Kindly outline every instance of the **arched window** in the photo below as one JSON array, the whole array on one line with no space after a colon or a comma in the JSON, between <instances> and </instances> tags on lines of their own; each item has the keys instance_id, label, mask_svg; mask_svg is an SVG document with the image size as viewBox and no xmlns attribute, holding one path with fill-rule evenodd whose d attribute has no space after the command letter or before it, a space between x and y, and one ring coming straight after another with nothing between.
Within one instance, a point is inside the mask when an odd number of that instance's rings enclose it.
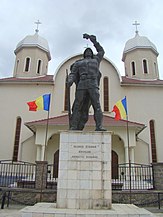
<instances>
[{"instance_id":1,"label":"arched window","mask_svg":"<svg viewBox=\"0 0 163 217\"><path fill-rule=\"evenodd\" d=\"M108 77L104 77L103 82L103 90L104 90L103 95L104 99L103 97L104 101L104 111L109 111L109 86Z\"/></svg>"},{"instance_id":2,"label":"arched window","mask_svg":"<svg viewBox=\"0 0 163 217\"><path fill-rule=\"evenodd\" d=\"M136 62L132 61L131 64L132 75L135 75L136 74L135 63Z\"/></svg>"},{"instance_id":3,"label":"arched window","mask_svg":"<svg viewBox=\"0 0 163 217\"><path fill-rule=\"evenodd\" d=\"M37 67L37 74L40 74L41 72L42 61L40 60L38 60Z\"/></svg>"},{"instance_id":4,"label":"arched window","mask_svg":"<svg viewBox=\"0 0 163 217\"><path fill-rule=\"evenodd\" d=\"M157 162L157 156L156 147L155 132L154 120L150 120L149 125L150 123L150 130L151 144L152 159L153 164L154 163Z\"/></svg>"},{"instance_id":5,"label":"arched window","mask_svg":"<svg viewBox=\"0 0 163 217\"><path fill-rule=\"evenodd\" d=\"M25 72L28 72L30 67L30 58L28 56L25 61Z\"/></svg>"},{"instance_id":6,"label":"arched window","mask_svg":"<svg viewBox=\"0 0 163 217\"><path fill-rule=\"evenodd\" d=\"M17 161L18 159L19 146L20 138L21 125L22 119L21 121L21 117L18 117L16 123L15 139L14 143L13 158L12 159L13 161Z\"/></svg>"},{"instance_id":7,"label":"arched window","mask_svg":"<svg viewBox=\"0 0 163 217\"><path fill-rule=\"evenodd\" d=\"M148 73L147 64L147 60L144 59L143 62L143 70L144 74L147 74Z\"/></svg>"}]
</instances>

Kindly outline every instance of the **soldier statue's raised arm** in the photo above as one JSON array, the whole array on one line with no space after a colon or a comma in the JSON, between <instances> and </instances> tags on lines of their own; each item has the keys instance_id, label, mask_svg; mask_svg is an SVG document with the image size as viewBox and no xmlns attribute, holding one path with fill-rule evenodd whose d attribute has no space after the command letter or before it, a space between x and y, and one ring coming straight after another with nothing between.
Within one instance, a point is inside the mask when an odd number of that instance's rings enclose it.
<instances>
[{"instance_id":1,"label":"soldier statue's raised arm","mask_svg":"<svg viewBox=\"0 0 163 217\"><path fill-rule=\"evenodd\" d=\"M94 55L92 49L90 48L86 48L83 55L83 59L79 60L76 61L71 67L71 72L68 77L68 81L67 84L69 88L75 81L76 87L76 91L75 98L72 109L72 114L70 120L70 130L81 130L85 127L84 126L88 119L90 106L93 105L92 106L94 110L94 118L96 125L96 131L105 131L105 130L102 126L102 122L103 116L100 104L99 84L100 82L101 74L99 70L100 63L104 55L104 50L103 48L96 39L96 36L93 35L83 34L83 38L89 39L93 44L97 51L97 55Z\"/></svg>"}]
</instances>

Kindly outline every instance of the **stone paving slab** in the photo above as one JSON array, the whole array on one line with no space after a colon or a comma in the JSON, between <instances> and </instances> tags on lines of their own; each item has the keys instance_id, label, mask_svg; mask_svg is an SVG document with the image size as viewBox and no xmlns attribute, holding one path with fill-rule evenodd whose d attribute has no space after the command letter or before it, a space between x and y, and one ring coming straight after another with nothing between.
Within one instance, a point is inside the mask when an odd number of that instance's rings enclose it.
<instances>
[{"instance_id":1,"label":"stone paving slab","mask_svg":"<svg viewBox=\"0 0 163 217\"><path fill-rule=\"evenodd\" d=\"M15 205L11 205L8 207L5 206L4 209L0 209L0 217L22 217L22 211L25 207L23 206ZM153 216L158 217L163 217L163 208L159 210L157 207L145 207L145 209L146 209L154 214ZM44 217L49 217L50 215L50 213L49 216L47 215L42 216ZM47 205L46 205L47 207L49 206ZM30 207L31 208L34 206Z\"/></svg>"},{"instance_id":2,"label":"stone paving slab","mask_svg":"<svg viewBox=\"0 0 163 217\"><path fill-rule=\"evenodd\" d=\"M55 207L54 203L37 203L35 206L31 207L25 207L25 208L21 210L22 216L23 217L155 217L155 215L149 211L143 208L140 208L134 205L130 204L112 204L112 209L102 209L104 210L98 209L94 210L88 209L90 210L78 209L67 209L55 208Z\"/></svg>"},{"instance_id":3,"label":"stone paving slab","mask_svg":"<svg viewBox=\"0 0 163 217\"><path fill-rule=\"evenodd\" d=\"M0 209L0 217L22 217L21 211L19 210L22 210L25 206L12 205L8 207L5 206L4 209Z\"/></svg>"}]
</instances>

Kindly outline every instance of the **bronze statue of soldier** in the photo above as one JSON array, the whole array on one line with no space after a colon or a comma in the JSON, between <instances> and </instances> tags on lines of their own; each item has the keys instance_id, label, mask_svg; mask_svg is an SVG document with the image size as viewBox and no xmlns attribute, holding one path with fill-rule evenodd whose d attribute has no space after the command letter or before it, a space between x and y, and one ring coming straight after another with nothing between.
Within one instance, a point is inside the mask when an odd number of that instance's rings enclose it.
<instances>
[{"instance_id":1,"label":"bronze statue of soldier","mask_svg":"<svg viewBox=\"0 0 163 217\"><path fill-rule=\"evenodd\" d=\"M74 82L76 84L76 88L75 99L72 108L72 114L70 120L70 130L83 130L84 127L87 121L88 121L89 111L91 104L94 110L94 118L96 125L96 131L105 131L105 130L102 126L102 122L103 116L100 103L99 85L101 76L101 74L99 70L100 62L101 62L104 55L104 50L103 48L96 39L96 36L93 35L83 34L83 38L89 39L93 44L97 51L97 55L94 55L92 49L90 48L86 48L83 55L84 59L78 60L70 67L71 71L68 77L67 84L69 88Z\"/></svg>"}]
</instances>

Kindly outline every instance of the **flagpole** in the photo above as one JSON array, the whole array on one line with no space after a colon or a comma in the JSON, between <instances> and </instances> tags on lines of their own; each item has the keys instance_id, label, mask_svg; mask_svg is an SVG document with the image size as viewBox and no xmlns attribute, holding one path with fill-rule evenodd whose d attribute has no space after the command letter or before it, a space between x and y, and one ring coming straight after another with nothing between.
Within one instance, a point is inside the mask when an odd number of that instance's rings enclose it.
<instances>
[{"instance_id":1,"label":"flagpole","mask_svg":"<svg viewBox=\"0 0 163 217\"><path fill-rule=\"evenodd\" d=\"M44 147L45 145L44 150L43 162L44 160L45 162L45 155L47 144L48 130L49 126L49 122L50 110L50 105L49 108L47 116L46 128L45 135L45 142Z\"/></svg>"},{"instance_id":2,"label":"flagpole","mask_svg":"<svg viewBox=\"0 0 163 217\"><path fill-rule=\"evenodd\" d=\"M51 94L50 94L49 109L48 108L47 119L45 131L45 141L44 148L43 161L45 161L45 156L47 144L48 133L49 123L50 110L51 100ZM40 202L42 202L42 198L43 188L42 189L43 185L43 180L44 168L43 166L42 173L41 190L40 197Z\"/></svg>"},{"instance_id":3,"label":"flagpole","mask_svg":"<svg viewBox=\"0 0 163 217\"><path fill-rule=\"evenodd\" d=\"M129 136L129 132L128 117L128 112L126 113L127 127L127 138L128 150L128 154L129 168L129 182L130 186L129 184L130 196L130 205L131 203L131 166L130 151L130 147L129 143L130 145ZM126 100L126 106L128 109L127 101L127 97Z\"/></svg>"},{"instance_id":4,"label":"flagpole","mask_svg":"<svg viewBox=\"0 0 163 217\"><path fill-rule=\"evenodd\" d=\"M51 98L51 93L49 94L44 94L44 95L39 97L35 100L30 102L27 102L28 106L29 106L29 110L32 111L43 110L48 111L47 115L47 119L45 131L45 142L44 147L42 144L42 150L40 158L41 161L45 161L45 155L47 143L48 135L49 119L50 112ZM44 170L44 166L43 166L41 178L42 182L41 183L40 202L42 201L42 196L43 178Z\"/></svg>"}]
</instances>

